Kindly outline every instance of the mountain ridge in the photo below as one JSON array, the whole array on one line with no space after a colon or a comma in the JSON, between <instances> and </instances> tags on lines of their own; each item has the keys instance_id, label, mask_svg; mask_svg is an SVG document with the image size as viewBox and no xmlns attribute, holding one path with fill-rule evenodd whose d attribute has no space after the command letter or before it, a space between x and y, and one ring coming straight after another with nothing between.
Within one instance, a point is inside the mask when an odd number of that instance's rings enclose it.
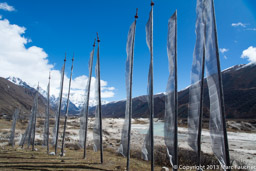
<instances>
[{"instance_id":1,"label":"mountain ridge","mask_svg":"<svg viewBox=\"0 0 256 171\"><path fill-rule=\"evenodd\" d=\"M255 114L256 112L256 74L249 74L252 73L256 73L256 63L251 63L249 64L243 64L230 67L222 71L222 75L224 94L225 105L227 118L238 119L245 119L256 118ZM12 114L14 110L15 106L23 106L24 111L28 113L30 112L33 101L32 100L36 90L25 82L17 78L9 77L6 79L0 77L0 90L2 93L0 96L0 112ZM102 113L103 117L111 117L118 118L124 117L126 101L124 98L123 100L110 102L108 104L102 105ZM133 97L133 118L147 117L148 113L147 95ZM186 118L188 112L189 86L178 92L179 110L179 118ZM159 93L154 95L155 104L154 105L155 117L162 119L164 119L165 93ZM207 83L205 80L204 95L204 107L203 109L205 117L209 117L209 99L208 94ZM44 111L42 106L45 106L47 99L44 97L48 94L44 90L40 88L40 113L46 112ZM70 105L69 114L74 115L79 114L81 109L77 108L71 101ZM54 98L55 103L52 107L52 113L57 110L58 102L58 98ZM90 116L93 116L95 111L95 106L89 108L89 112ZM62 113L65 113L66 100L64 96L63 100ZM15 90L10 91L8 87L10 87ZM12 82L9 81L11 78Z\"/></svg>"},{"instance_id":2,"label":"mountain ridge","mask_svg":"<svg viewBox=\"0 0 256 171\"><path fill-rule=\"evenodd\" d=\"M84 104L84 95L80 95L79 97L74 97L71 92L69 101L72 108L71 110L73 110L79 112L82 108ZM17 77L14 77L10 76L6 78L6 79L19 86L26 88L30 89L34 91L37 89L35 87L30 85L21 79ZM57 97L54 95L50 95L50 105L56 108L59 102L59 97ZM42 95L47 99L47 91L43 89L43 88L39 86L39 93ZM94 99L90 99L89 104L90 108L91 107L96 105L96 100ZM66 104L67 98L67 94L64 93L62 99L62 104ZM103 101L102 99L102 104L106 104L109 102L107 101ZM61 107L64 109L67 106L65 105ZM71 87L72 89L72 84Z\"/></svg>"},{"instance_id":3,"label":"mountain ridge","mask_svg":"<svg viewBox=\"0 0 256 171\"><path fill-rule=\"evenodd\" d=\"M256 74L247 74L250 73L256 73L256 63L251 63L247 64L242 64L233 66L226 69L222 71L222 76L224 93L225 109L226 117L230 119L256 119ZM114 103L111 102L105 105L102 105L102 113L103 117L124 117L126 101L122 100ZM148 112L147 95L142 95L144 96L134 97L132 101L133 105L133 118L144 117L148 117ZM189 86L184 89L179 91L178 94L179 107L178 108L180 118L187 118L188 109L189 93ZM163 93L161 94L154 95L154 105L155 117L162 119L164 118L165 94ZM205 81L204 90L204 107L203 109L204 117L209 118L209 97L208 92L207 81ZM90 115L94 115L93 114L95 107L90 108Z\"/></svg>"}]
</instances>

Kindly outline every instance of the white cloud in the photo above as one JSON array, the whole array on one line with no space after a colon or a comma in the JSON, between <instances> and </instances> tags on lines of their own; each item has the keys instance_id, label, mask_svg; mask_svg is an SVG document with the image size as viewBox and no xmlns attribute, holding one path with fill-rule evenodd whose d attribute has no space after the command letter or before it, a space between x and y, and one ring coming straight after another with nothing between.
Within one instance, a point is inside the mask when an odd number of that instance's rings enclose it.
<instances>
[{"instance_id":1,"label":"white cloud","mask_svg":"<svg viewBox=\"0 0 256 171\"><path fill-rule=\"evenodd\" d=\"M113 87L109 87L108 90L115 90L115 88Z\"/></svg>"},{"instance_id":2,"label":"white cloud","mask_svg":"<svg viewBox=\"0 0 256 171\"><path fill-rule=\"evenodd\" d=\"M237 23L232 23L231 25L234 27L242 26L240 27L246 27L246 24L239 22Z\"/></svg>"},{"instance_id":3,"label":"white cloud","mask_svg":"<svg viewBox=\"0 0 256 171\"><path fill-rule=\"evenodd\" d=\"M246 30L255 31L256 31L256 28L249 28Z\"/></svg>"},{"instance_id":4,"label":"white cloud","mask_svg":"<svg viewBox=\"0 0 256 171\"><path fill-rule=\"evenodd\" d=\"M113 97L114 96L114 92L112 91L104 91L103 95L102 93L102 98Z\"/></svg>"},{"instance_id":5,"label":"white cloud","mask_svg":"<svg viewBox=\"0 0 256 171\"><path fill-rule=\"evenodd\" d=\"M102 90L107 90L112 91L116 89L113 87L103 87Z\"/></svg>"},{"instance_id":6,"label":"white cloud","mask_svg":"<svg viewBox=\"0 0 256 171\"><path fill-rule=\"evenodd\" d=\"M229 49L224 48L220 48L219 50L223 55L224 53L229 51ZM228 56L224 55L224 59L227 59L227 57Z\"/></svg>"},{"instance_id":7,"label":"white cloud","mask_svg":"<svg viewBox=\"0 0 256 171\"><path fill-rule=\"evenodd\" d=\"M228 51L230 50L225 48L220 48L220 52L223 53L227 52Z\"/></svg>"},{"instance_id":8,"label":"white cloud","mask_svg":"<svg viewBox=\"0 0 256 171\"><path fill-rule=\"evenodd\" d=\"M14 7L9 5L5 2L1 3L0 4L0 9L7 11L15 11L15 8Z\"/></svg>"},{"instance_id":9,"label":"white cloud","mask_svg":"<svg viewBox=\"0 0 256 171\"><path fill-rule=\"evenodd\" d=\"M48 56L46 52L41 48L36 46L32 46L27 48L24 46L32 40L24 37L24 34L27 28L10 23L7 19L1 20L0 18L0 76L5 78L11 76L18 77L34 87L36 87L38 82L43 89L46 89L48 82L48 73L51 72L51 95L59 96L59 92L60 80L61 74L59 70L54 69L54 65L50 64L48 60ZM71 91L71 100L75 100L77 98L83 100L84 98L84 93L85 85L88 79L86 75L82 75L77 77L73 78L72 82ZM114 87L108 87L106 81L101 80L102 92L102 98L109 98L114 96ZM64 88L64 93L67 93L69 80L69 76L65 75ZM92 93L95 89L95 79L93 76L91 87L91 97L94 98L94 93Z\"/></svg>"},{"instance_id":10,"label":"white cloud","mask_svg":"<svg viewBox=\"0 0 256 171\"><path fill-rule=\"evenodd\" d=\"M243 58L249 60L249 62L256 62L256 47L250 46L250 47L242 52L241 58Z\"/></svg>"}]
</instances>

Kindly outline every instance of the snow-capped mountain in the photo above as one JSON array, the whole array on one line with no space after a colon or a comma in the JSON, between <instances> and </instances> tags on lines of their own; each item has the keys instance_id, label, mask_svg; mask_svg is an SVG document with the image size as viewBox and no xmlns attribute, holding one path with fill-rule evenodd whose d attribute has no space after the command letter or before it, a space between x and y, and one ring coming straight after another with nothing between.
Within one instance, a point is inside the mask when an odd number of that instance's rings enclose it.
<instances>
[{"instance_id":1,"label":"snow-capped mountain","mask_svg":"<svg viewBox=\"0 0 256 171\"><path fill-rule=\"evenodd\" d=\"M30 90L33 92L36 91L36 87L34 88L19 78L15 77L8 77L7 80L17 85ZM50 98L50 106L54 109L56 110L58 106L59 102L59 98L54 96L55 95L51 95ZM69 109L70 113L79 113L79 109L71 100L69 104ZM65 112L67 104L66 105L67 100L67 96L66 98L64 94L62 100L62 106L61 108L62 112ZM39 85L39 92L46 100L47 98L47 91L46 91L41 87Z\"/></svg>"},{"instance_id":2,"label":"snow-capped mountain","mask_svg":"<svg viewBox=\"0 0 256 171\"><path fill-rule=\"evenodd\" d=\"M73 110L79 112L82 108L84 104L85 97L83 93L83 95L77 94L72 94L71 92L70 97L70 99L69 110ZM28 84L19 78L15 77L8 77L6 79L19 86L29 89L35 92L37 87L34 87ZM59 97L57 97L53 95L51 95L50 98L50 104L53 108L57 109L59 101ZM63 93L62 102L62 110L65 111L66 107L67 98L67 94L65 93ZM47 91L41 87L39 85L39 93L44 97L47 99ZM90 108L91 107L96 105L96 100L94 99L90 99L89 104ZM101 102L103 105L108 103L107 101L103 101Z\"/></svg>"},{"instance_id":3,"label":"snow-capped mountain","mask_svg":"<svg viewBox=\"0 0 256 171\"><path fill-rule=\"evenodd\" d=\"M23 86L22 87L31 89L33 87L30 87L27 83L23 81L19 78L15 77L9 77L11 76L7 77L6 79L15 84L19 86Z\"/></svg>"},{"instance_id":4,"label":"snow-capped mountain","mask_svg":"<svg viewBox=\"0 0 256 171\"><path fill-rule=\"evenodd\" d=\"M10 77L5 78L9 81L19 86L29 89L33 91L36 91L37 87L32 88L34 87L32 86L31 86L19 78L15 77L8 76ZM44 97L47 99L47 91L46 91L42 88L39 85L39 93ZM51 96L50 97L50 105L53 106L55 105L57 100L55 96L53 95Z\"/></svg>"},{"instance_id":5,"label":"snow-capped mountain","mask_svg":"<svg viewBox=\"0 0 256 171\"><path fill-rule=\"evenodd\" d=\"M72 102L74 102L74 103L79 109L83 109L82 108L84 104L84 98L81 100L71 98L73 99ZM89 102L89 107L93 107L96 106L97 102L95 99L90 99ZM101 104L104 105L110 103L107 101L101 101Z\"/></svg>"}]
</instances>

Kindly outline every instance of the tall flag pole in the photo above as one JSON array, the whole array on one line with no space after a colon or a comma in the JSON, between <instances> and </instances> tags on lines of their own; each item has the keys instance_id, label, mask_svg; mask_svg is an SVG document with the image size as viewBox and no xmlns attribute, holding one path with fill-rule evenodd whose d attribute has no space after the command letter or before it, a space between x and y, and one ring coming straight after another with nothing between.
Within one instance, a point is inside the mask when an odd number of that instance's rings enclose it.
<instances>
[{"instance_id":1,"label":"tall flag pole","mask_svg":"<svg viewBox=\"0 0 256 171\"><path fill-rule=\"evenodd\" d=\"M49 80L47 88L47 104L45 110L45 115L44 130L43 141L43 145L47 147L47 154L49 154L49 120L50 104L49 100L50 98L50 93L49 95L50 91L49 93L50 89L50 71L49 73Z\"/></svg>"},{"instance_id":2,"label":"tall flag pole","mask_svg":"<svg viewBox=\"0 0 256 171\"><path fill-rule=\"evenodd\" d=\"M127 99L126 104L125 119L123 127L120 146L119 151L123 156L127 157L127 170L129 170L130 156L130 139L131 129L132 109L132 87L133 67L134 47L135 38L136 24L136 23L138 16L138 7L136 10L135 20L130 27L128 34L127 42L126 47L127 58L126 61L126 87Z\"/></svg>"},{"instance_id":3,"label":"tall flag pole","mask_svg":"<svg viewBox=\"0 0 256 171\"><path fill-rule=\"evenodd\" d=\"M170 163L175 171L179 170L178 169L178 136L177 138L178 130L177 131L178 127L177 121L178 115L178 106L177 85L177 9L175 12L170 18L168 22L168 27L167 46L167 50L169 65L169 76L166 90L165 109L164 135L165 143L167 147L167 153L169 157Z\"/></svg>"},{"instance_id":4,"label":"tall flag pole","mask_svg":"<svg viewBox=\"0 0 256 171\"><path fill-rule=\"evenodd\" d=\"M30 147L31 143L34 143L34 138L33 140L35 131L35 125L34 127L35 123L36 110L36 106L38 95L37 97L38 93L36 91L36 94L34 98L32 109L32 112L29 124L28 137L28 141L27 139L28 143L28 148ZM33 146L32 149L33 151Z\"/></svg>"},{"instance_id":5,"label":"tall flag pole","mask_svg":"<svg viewBox=\"0 0 256 171\"><path fill-rule=\"evenodd\" d=\"M37 92L36 94L33 101L33 105L31 111L31 113L29 119L28 125L24 134L23 134L19 145L23 148L26 143L28 144L28 148L30 147L32 140L31 138L34 138L32 137L33 133L33 129L36 128L32 125L34 125L34 119L36 104L35 106L36 102L36 101L38 97L37 96Z\"/></svg>"},{"instance_id":6,"label":"tall flag pole","mask_svg":"<svg viewBox=\"0 0 256 171\"><path fill-rule=\"evenodd\" d=\"M154 169L154 134L153 130L154 124L153 118L154 120L154 107L153 88L153 10L154 2L151 0L151 9L148 22L147 21L146 28L146 39L147 45L150 51L150 63L148 77L148 102L150 118L150 123L149 130L146 136L143 147L142 148L142 156L144 160L151 160L151 171L155 170Z\"/></svg>"},{"instance_id":7,"label":"tall flag pole","mask_svg":"<svg viewBox=\"0 0 256 171\"><path fill-rule=\"evenodd\" d=\"M65 67L66 59L66 53L65 55L64 64L62 68L61 79L60 91L59 102L58 110L57 123L55 142L55 155L57 155L58 141L59 125L61 112L62 96L63 92L64 76Z\"/></svg>"},{"instance_id":8,"label":"tall flag pole","mask_svg":"<svg viewBox=\"0 0 256 171\"><path fill-rule=\"evenodd\" d=\"M228 168L225 170L230 170L230 162L229 149L227 133L226 126L226 122L225 109L224 98L222 78L220 64L219 51L217 34L217 30L215 13L214 4L214 0L208 0L210 5L206 6L209 11L210 18L208 22L212 23L208 29L207 27L207 32L214 30L212 34L215 35L209 39L213 42L206 40L206 49L207 47L206 59L208 59L206 64L207 70L211 76L207 78L209 90L211 90L215 87L217 91L209 91L210 100L211 104L211 112L212 114L210 120L210 130L212 142L213 150L214 153L220 162L222 166ZM211 59L210 54L216 59L216 63L211 64ZM214 43L215 47L215 54L211 52L212 43ZM220 102L217 107L214 105L216 101L217 96ZM211 69L218 66L214 74ZM214 79L214 84L211 84ZM213 108L216 108L218 112Z\"/></svg>"},{"instance_id":9,"label":"tall flag pole","mask_svg":"<svg viewBox=\"0 0 256 171\"><path fill-rule=\"evenodd\" d=\"M32 124L33 116L33 112L31 109L31 113L29 119L28 125L24 134L23 134L19 145L23 148L25 143L27 142L29 144L30 139L31 135Z\"/></svg>"},{"instance_id":10,"label":"tall flag pole","mask_svg":"<svg viewBox=\"0 0 256 171\"><path fill-rule=\"evenodd\" d=\"M27 138L28 145L28 149L30 146L32 141L31 137L32 139L33 130L34 126L33 128L34 116L34 112L35 114L33 107L34 109L35 100L36 100L34 97L34 102L32 108L30 120L28 128L28 140Z\"/></svg>"},{"instance_id":11,"label":"tall flag pole","mask_svg":"<svg viewBox=\"0 0 256 171\"><path fill-rule=\"evenodd\" d=\"M50 109L50 78L51 80L50 71L49 73L49 80L47 94L47 123L46 128L47 132L46 132L47 134L47 139L46 137L47 142L46 140L47 150L47 154L49 154L49 123Z\"/></svg>"},{"instance_id":12,"label":"tall flag pole","mask_svg":"<svg viewBox=\"0 0 256 171\"><path fill-rule=\"evenodd\" d=\"M100 61L99 46L100 40L98 34L97 32L97 39L98 45L97 54L96 71L96 98L97 104L95 114L95 122L93 131L94 147L93 145L94 151L97 151L99 148L100 150L100 160L102 164L103 162L103 154L102 137L102 122L101 105L101 93L100 76Z\"/></svg>"},{"instance_id":13,"label":"tall flag pole","mask_svg":"<svg viewBox=\"0 0 256 171\"><path fill-rule=\"evenodd\" d=\"M38 101L39 87L39 82L38 84L37 90L36 94L34 106L33 111L34 109L34 113L33 117L34 115L33 122L33 130L32 128L33 132L32 130L33 135L31 136L33 136L32 139L32 150L35 151L35 146L34 148L35 144L35 140L36 126L36 119L38 112Z\"/></svg>"},{"instance_id":14,"label":"tall flag pole","mask_svg":"<svg viewBox=\"0 0 256 171\"><path fill-rule=\"evenodd\" d=\"M201 125L202 121L203 101L204 76L204 69L205 49L204 45L205 39L205 26L203 18L204 9L203 2L201 2L205 0L197 0L197 6L196 11L197 15L196 28L196 42L193 56L193 60L191 76L191 86L189 89L190 96L189 97L189 107L188 120L189 134L188 143L191 148L197 153L197 164L200 168L201 162L200 158L201 150Z\"/></svg>"},{"instance_id":15,"label":"tall flag pole","mask_svg":"<svg viewBox=\"0 0 256 171\"><path fill-rule=\"evenodd\" d=\"M86 84L85 93L85 101L84 106L82 112L82 116L80 118L80 133L79 131L80 138L80 142L84 148L84 151L83 158L86 158L86 150L87 132L88 122L89 108L90 90L91 83L92 71L93 59L94 55L95 43L96 40L94 40L93 49L90 54L89 65L89 76L88 80Z\"/></svg>"},{"instance_id":16,"label":"tall flag pole","mask_svg":"<svg viewBox=\"0 0 256 171\"><path fill-rule=\"evenodd\" d=\"M15 111L12 118L13 119L11 133L9 143L9 146L10 144L13 148L15 145L15 141L14 140L15 136L16 122L18 118L20 111L19 109L15 109Z\"/></svg>"},{"instance_id":17,"label":"tall flag pole","mask_svg":"<svg viewBox=\"0 0 256 171\"><path fill-rule=\"evenodd\" d=\"M197 0L197 15L196 32L197 36L196 40L196 44L194 52L194 58L192 68L191 78L190 97L188 121L189 135L188 143L193 150L197 152L197 164L200 168L201 164L200 160L201 144L201 135L203 111L203 99L204 77L204 66L205 64L206 74L207 78L206 78L209 91L210 103L210 121L209 126L211 138L212 145L212 149L214 153L224 170L229 170L230 163L228 143L226 128L224 101L223 91L219 57L216 24L214 8L214 4L213 0Z\"/></svg>"},{"instance_id":18,"label":"tall flag pole","mask_svg":"<svg viewBox=\"0 0 256 171\"><path fill-rule=\"evenodd\" d=\"M74 56L73 54L72 63L70 77L69 82L68 97L67 99L66 110L64 124L63 135L62 140L61 155L62 157L64 154L64 149L65 139L66 127L68 114L69 108L69 102L70 94L71 84L72 78L73 68Z\"/></svg>"}]
</instances>

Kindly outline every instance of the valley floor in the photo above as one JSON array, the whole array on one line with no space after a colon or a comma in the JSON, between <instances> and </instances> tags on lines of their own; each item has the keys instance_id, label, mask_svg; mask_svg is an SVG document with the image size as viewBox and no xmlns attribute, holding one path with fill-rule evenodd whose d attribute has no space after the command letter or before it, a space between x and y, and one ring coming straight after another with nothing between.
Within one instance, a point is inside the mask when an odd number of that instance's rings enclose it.
<instances>
[{"instance_id":1,"label":"valley floor","mask_svg":"<svg viewBox=\"0 0 256 171\"><path fill-rule=\"evenodd\" d=\"M43 135L43 119L38 119L36 137L36 143L38 150L36 152L29 150L16 147L13 149L7 146L10 133L11 122L0 119L0 155L0 168L13 168L17 169L21 166L28 170L32 168L40 170L53 170L57 169L61 170L65 169L69 170L81 168L81 169L96 170L104 169L107 170L124 170L126 159L119 155L117 152L120 145L121 132L124 119L103 119L103 142L105 161L108 161L103 165L97 164L98 159L97 154L92 151L93 137L92 133L94 120L90 118L88 128L88 160L81 160L83 151L79 146L79 118L69 118L68 123L66 137L66 157L62 158L55 156L48 156L45 151L47 150L41 146ZM228 134L231 159L233 165L254 166L256 165L256 148L255 144L256 140L256 133L240 132L230 131ZM134 170L149 170L151 163L141 160L141 148L143 144L148 125L147 119L132 119L131 146L131 165ZM155 142L156 170L160 170L164 166L171 167L166 156L166 150L164 146L163 131L163 122L159 121L155 121ZM195 159L187 143L187 128L183 127L179 127L179 164L186 166L191 166L195 164ZM203 150L202 164L207 165L217 165L218 163L212 154L209 131L204 129L202 133L202 152ZM17 126L15 140L17 146L21 138L22 133L24 133L27 123L25 122L21 123L19 122ZM54 121L51 120L51 127L50 131L51 133ZM31 159L36 158L34 165ZM60 125L64 124L62 119ZM4 157L5 156L9 157L9 160ZM60 131L62 131L62 127L61 125Z\"/></svg>"}]
</instances>

